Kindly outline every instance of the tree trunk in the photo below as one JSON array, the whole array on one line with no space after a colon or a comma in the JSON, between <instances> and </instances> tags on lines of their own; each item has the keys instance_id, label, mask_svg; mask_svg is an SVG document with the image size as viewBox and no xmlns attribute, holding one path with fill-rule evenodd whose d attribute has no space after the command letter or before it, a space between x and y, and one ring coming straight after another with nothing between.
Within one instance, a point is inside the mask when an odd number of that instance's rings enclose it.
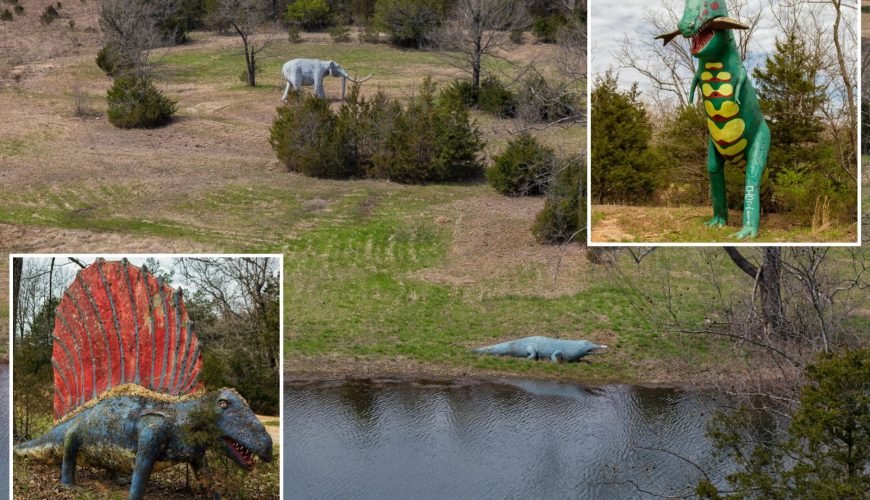
<instances>
[{"instance_id":1,"label":"tree trunk","mask_svg":"<svg viewBox=\"0 0 870 500\"><path fill-rule=\"evenodd\" d=\"M252 52L248 58L247 68L248 78L248 82L249 86L256 87L256 65L255 56Z\"/></svg>"},{"instance_id":2,"label":"tree trunk","mask_svg":"<svg viewBox=\"0 0 870 500\"><path fill-rule=\"evenodd\" d=\"M55 265L55 258L53 257L51 261L49 272L48 285L47 294L49 307L46 308L46 324L49 329L46 335L48 337L53 334L51 332L52 324L52 319L53 311L51 307L53 291L52 292L53 284L53 273Z\"/></svg>"},{"instance_id":3,"label":"tree trunk","mask_svg":"<svg viewBox=\"0 0 870 500\"><path fill-rule=\"evenodd\" d=\"M20 329L19 324L20 322L19 313L20 293L21 277L23 269L23 259L19 257L14 258L12 263L13 273L13 334L18 326L19 331Z\"/></svg>"},{"instance_id":4,"label":"tree trunk","mask_svg":"<svg viewBox=\"0 0 870 500\"><path fill-rule=\"evenodd\" d=\"M745 273L757 282L760 292L762 322L766 331L779 335L783 335L784 319L780 284L782 263L780 247L763 247L762 252L762 263L759 269L751 263L734 247L724 247L732 261Z\"/></svg>"},{"instance_id":5,"label":"tree trunk","mask_svg":"<svg viewBox=\"0 0 870 500\"><path fill-rule=\"evenodd\" d=\"M475 33L474 46L472 57L472 89L476 97L479 93L482 53L482 32Z\"/></svg>"}]
</instances>

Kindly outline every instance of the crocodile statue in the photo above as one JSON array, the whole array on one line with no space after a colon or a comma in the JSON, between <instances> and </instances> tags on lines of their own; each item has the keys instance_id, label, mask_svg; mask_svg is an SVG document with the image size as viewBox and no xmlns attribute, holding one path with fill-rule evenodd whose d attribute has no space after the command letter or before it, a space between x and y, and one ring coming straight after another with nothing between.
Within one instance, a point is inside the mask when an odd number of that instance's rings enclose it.
<instances>
[{"instance_id":1,"label":"crocodile statue","mask_svg":"<svg viewBox=\"0 0 870 500\"><path fill-rule=\"evenodd\" d=\"M180 463L189 463L197 477L202 477L207 468L204 454L211 443L190 438L190 425L199 425L195 417L198 412L213 416L226 454L246 471L253 468L255 455L268 462L272 460L272 439L243 399L235 390L226 388L208 393L202 392L180 397L154 392L133 383L117 386L68 415L42 437L16 445L15 455L50 464L61 464L61 483L70 486L74 484L77 463L132 475L129 493L129 499L143 499L150 474Z\"/></svg>"},{"instance_id":2,"label":"crocodile statue","mask_svg":"<svg viewBox=\"0 0 870 500\"><path fill-rule=\"evenodd\" d=\"M524 357L535 360L548 358L553 362L563 361L568 362L578 361L585 356L591 354L598 354L607 349L607 345L600 345L584 340L572 340L558 339L542 336L533 336L475 349L474 352L502 356Z\"/></svg>"},{"instance_id":3,"label":"crocodile statue","mask_svg":"<svg viewBox=\"0 0 870 500\"><path fill-rule=\"evenodd\" d=\"M666 44L679 35L691 39L691 53L699 62L690 87L689 103L694 103L695 88L700 86L709 134L707 144L707 168L710 176L713 217L705 224L712 227L725 227L727 223L727 206L724 168L745 168L745 182L742 229L732 236L738 239L757 238L760 219L760 184L770 145L770 132L759 106L758 99L744 67L731 30L750 28L728 16L725 0L686 0L683 15L675 31L657 36Z\"/></svg>"},{"instance_id":4,"label":"crocodile statue","mask_svg":"<svg viewBox=\"0 0 870 500\"><path fill-rule=\"evenodd\" d=\"M99 259L79 272L64 293L54 313L52 364L54 372L54 426L47 434L14 447L15 454L39 462L61 465L61 484L74 485L76 464L99 467L113 472L132 474L129 499L143 498L151 472L180 463L190 463L197 476L208 471L204 453L213 444L223 444L224 452L245 470L254 466L254 455L265 461L271 460L272 440L240 394L228 388L206 393L198 378L202 366L201 347L185 306L181 289L175 290L153 274L124 260L115 263Z\"/></svg>"}]
</instances>

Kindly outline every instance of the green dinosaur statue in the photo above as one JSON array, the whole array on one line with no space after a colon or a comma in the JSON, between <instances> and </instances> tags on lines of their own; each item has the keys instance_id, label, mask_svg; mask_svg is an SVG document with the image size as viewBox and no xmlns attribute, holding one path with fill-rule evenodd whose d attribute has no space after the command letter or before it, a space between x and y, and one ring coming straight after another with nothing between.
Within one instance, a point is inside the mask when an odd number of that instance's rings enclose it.
<instances>
[{"instance_id":1,"label":"green dinosaur statue","mask_svg":"<svg viewBox=\"0 0 870 500\"><path fill-rule=\"evenodd\" d=\"M691 53L698 61L698 67L691 84L689 101L694 102L695 87L700 86L709 130L707 167L710 174L713 218L705 224L712 227L725 227L727 223L727 209L724 167L746 168L742 229L733 235L736 239L754 238L758 235L760 212L760 184L770 145L770 132L760 108L754 88L748 78L732 33L733 29L749 29L745 25L729 17L724 0L686 0L684 13L676 31L658 36L667 44L679 34L691 39Z\"/></svg>"}]
</instances>

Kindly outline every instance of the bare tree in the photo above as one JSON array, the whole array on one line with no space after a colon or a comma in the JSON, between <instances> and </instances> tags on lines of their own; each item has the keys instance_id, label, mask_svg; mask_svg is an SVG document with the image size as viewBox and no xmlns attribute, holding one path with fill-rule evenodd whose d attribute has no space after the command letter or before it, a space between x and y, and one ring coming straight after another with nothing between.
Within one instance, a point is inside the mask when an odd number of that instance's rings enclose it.
<instances>
[{"instance_id":1,"label":"bare tree","mask_svg":"<svg viewBox=\"0 0 870 500\"><path fill-rule=\"evenodd\" d=\"M117 55L123 63L141 76L147 76L150 71L151 55L155 48L171 46L175 39L175 33L167 30L160 24L178 9L174 0L100 0L98 9L100 26L104 34L105 42Z\"/></svg>"},{"instance_id":2,"label":"bare tree","mask_svg":"<svg viewBox=\"0 0 870 500\"><path fill-rule=\"evenodd\" d=\"M682 38L666 45L653 38L658 34L670 32L676 27L682 16L683 4L682 0L667 0L661 9L645 11L644 19L649 27L647 31L630 35L626 32L620 52L615 56L619 68L632 69L644 77L654 90L649 95L661 114L666 114L672 109L674 101L679 107L688 105L689 86L695 71L695 60L691 53L687 44L681 42ZM750 41L761 17L762 10L749 10L748 0L735 0L728 3L731 15L746 22L750 26L750 30L735 30L736 40L741 56L745 58Z\"/></svg>"},{"instance_id":3,"label":"bare tree","mask_svg":"<svg viewBox=\"0 0 870 500\"><path fill-rule=\"evenodd\" d=\"M15 333L15 324L19 318L19 311L21 284L21 280L23 269L23 258L17 257L12 259L13 273L13 287L12 291L13 295L13 340Z\"/></svg>"},{"instance_id":4,"label":"bare tree","mask_svg":"<svg viewBox=\"0 0 870 500\"><path fill-rule=\"evenodd\" d=\"M513 0L456 0L452 19L448 20L436 36L437 45L441 48L452 65L470 74L472 79L472 84L475 91L479 88L484 56L495 56L497 49L502 48L509 40L504 32L527 25L527 14L523 3Z\"/></svg>"},{"instance_id":5,"label":"bare tree","mask_svg":"<svg viewBox=\"0 0 870 500\"><path fill-rule=\"evenodd\" d=\"M274 313L270 308L274 306L277 290L278 265L276 259L266 258L181 258L176 263L181 276L197 290L200 298L205 300L222 320L222 332L200 332L204 340L213 340L212 349L230 352L245 349L263 365L274 369L277 381L280 364L278 331L258 331L269 316Z\"/></svg>"},{"instance_id":6,"label":"bare tree","mask_svg":"<svg viewBox=\"0 0 870 500\"><path fill-rule=\"evenodd\" d=\"M246 80L248 85L256 87L256 79L258 59L260 55L275 39L271 36L256 38L257 34L270 19L273 8L273 2L265 0L216 0L209 21L217 29L230 28L242 41L246 67Z\"/></svg>"},{"instance_id":7,"label":"bare tree","mask_svg":"<svg viewBox=\"0 0 870 500\"><path fill-rule=\"evenodd\" d=\"M785 323L780 284L782 269L781 247L762 247L762 262L760 266L755 266L741 254L736 247L723 247L725 251L736 266L754 280L753 295L756 289L760 290L761 314L762 322L765 330L776 335L783 334L782 330Z\"/></svg>"},{"instance_id":8,"label":"bare tree","mask_svg":"<svg viewBox=\"0 0 870 500\"><path fill-rule=\"evenodd\" d=\"M818 359L818 355L851 345L866 345L870 338L847 320L870 306L870 254L864 249L838 249L807 247L765 248L741 252L726 248L727 256L717 249L612 250L605 261L616 282L624 284L627 295L655 329L669 332L673 341L697 348L699 341L709 341L708 345L731 350L733 354L723 358L720 368L707 374L710 383L733 395L751 397L746 402L786 418L794 410L802 384L805 367ZM632 262L627 264L619 255L631 254Z\"/></svg>"},{"instance_id":9,"label":"bare tree","mask_svg":"<svg viewBox=\"0 0 870 500\"><path fill-rule=\"evenodd\" d=\"M562 0L563 8L568 14L566 18L566 24L560 29L557 37L558 41L559 52L557 63L562 74L573 81L586 81L587 77L587 58L586 60L588 30L587 25L587 0Z\"/></svg>"}]
</instances>

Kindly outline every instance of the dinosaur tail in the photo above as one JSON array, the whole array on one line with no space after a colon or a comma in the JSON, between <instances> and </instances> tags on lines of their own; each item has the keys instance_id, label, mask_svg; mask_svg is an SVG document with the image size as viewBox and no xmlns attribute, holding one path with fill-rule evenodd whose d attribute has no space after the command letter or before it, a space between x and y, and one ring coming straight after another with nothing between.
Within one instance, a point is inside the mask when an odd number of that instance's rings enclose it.
<instances>
[{"instance_id":1,"label":"dinosaur tail","mask_svg":"<svg viewBox=\"0 0 870 500\"><path fill-rule=\"evenodd\" d=\"M64 430L65 426L57 426L49 432L42 436L32 440L21 443L15 446L13 451L15 456L27 458L43 463L61 463L63 454Z\"/></svg>"},{"instance_id":2,"label":"dinosaur tail","mask_svg":"<svg viewBox=\"0 0 870 500\"><path fill-rule=\"evenodd\" d=\"M474 349L474 352L484 354L501 355L505 355L509 354L512 342L505 342L497 344Z\"/></svg>"}]
</instances>

